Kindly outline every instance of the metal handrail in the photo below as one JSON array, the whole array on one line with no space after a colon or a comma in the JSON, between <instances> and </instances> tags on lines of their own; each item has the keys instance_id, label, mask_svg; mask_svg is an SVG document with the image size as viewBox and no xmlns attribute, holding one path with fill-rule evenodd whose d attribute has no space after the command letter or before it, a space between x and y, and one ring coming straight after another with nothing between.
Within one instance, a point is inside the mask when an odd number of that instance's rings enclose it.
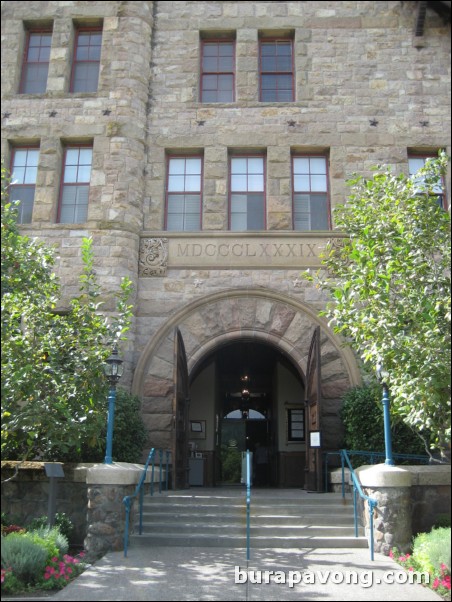
<instances>
[{"instance_id":1,"label":"metal handrail","mask_svg":"<svg viewBox=\"0 0 452 602\"><path fill-rule=\"evenodd\" d=\"M251 496L251 457L250 452L248 449L246 452L246 517L246 534L247 556L247 561L251 560L250 559L250 518Z\"/></svg>"},{"instance_id":2,"label":"metal handrail","mask_svg":"<svg viewBox=\"0 0 452 602\"><path fill-rule=\"evenodd\" d=\"M385 452L381 452L357 450L347 450L346 449L348 456L362 456L370 459L370 465L374 465L377 459L385 458ZM431 458L427 455L407 454L399 453L393 453L393 458L396 460L410 460L420 462L423 464L429 464ZM341 456L341 451L324 452L324 469L325 491L328 491L328 476L329 456ZM342 495L344 498L344 474L342 474Z\"/></svg>"},{"instance_id":3,"label":"metal handrail","mask_svg":"<svg viewBox=\"0 0 452 602\"><path fill-rule=\"evenodd\" d=\"M150 495L154 495L155 456L156 452L154 447L150 451L142 473L134 492L132 495L123 497L123 502L125 506L126 513L124 535L124 556L127 557L129 536L130 513L135 499L139 495L139 534L142 535L143 525L143 512L144 486L146 479L149 466L151 464ZM163 450L159 448L159 493L162 493ZM165 485L165 489L168 490L168 469L170 452L166 450Z\"/></svg>"},{"instance_id":4,"label":"metal handrail","mask_svg":"<svg viewBox=\"0 0 452 602\"><path fill-rule=\"evenodd\" d=\"M350 461L347 450L340 450L343 481L344 484L344 464L347 463L349 469L353 484L354 517L355 537L358 537L358 523L357 500L356 493L358 492L362 500L367 501L369 510L369 528L370 532L369 536L370 544L370 553L371 561L374 561L374 546L373 513L376 506L378 505L377 500L366 495L363 491ZM344 485L342 491L342 497L345 497Z\"/></svg>"}]
</instances>

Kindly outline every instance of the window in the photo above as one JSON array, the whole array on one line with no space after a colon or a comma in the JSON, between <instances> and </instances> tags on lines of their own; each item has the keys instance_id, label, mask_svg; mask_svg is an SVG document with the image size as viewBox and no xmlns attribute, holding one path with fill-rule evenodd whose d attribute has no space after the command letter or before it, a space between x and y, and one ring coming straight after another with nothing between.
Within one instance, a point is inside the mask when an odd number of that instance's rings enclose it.
<instances>
[{"instance_id":1,"label":"window","mask_svg":"<svg viewBox=\"0 0 452 602\"><path fill-rule=\"evenodd\" d=\"M47 84L48 71L51 45L52 31L30 31L27 35L22 69L21 80L20 93L36 94L45 93Z\"/></svg>"},{"instance_id":2,"label":"window","mask_svg":"<svg viewBox=\"0 0 452 602\"><path fill-rule=\"evenodd\" d=\"M301 442L305 440L305 411L302 409L287 409L287 438L288 442Z\"/></svg>"},{"instance_id":3,"label":"window","mask_svg":"<svg viewBox=\"0 0 452 602\"><path fill-rule=\"evenodd\" d=\"M329 207L327 173L327 161L325 157L305 156L293 157L293 210L294 230L300 231L329 230Z\"/></svg>"},{"instance_id":4,"label":"window","mask_svg":"<svg viewBox=\"0 0 452 602\"><path fill-rule=\"evenodd\" d=\"M260 43L260 100L263 102L290 102L294 100L294 78L293 55L293 44L291 40L262 40Z\"/></svg>"},{"instance_id":5,"label":"window","mask_svg":"<svg viewBox=\"0 0 452 602\"><path fill-rule=\"evenodd\" d=\"M87 217L90 178L91 174L92 156L92 147L69 147L65 149L64 159L63 180L62 185L58 221L61 223L82 223L86 221Z\"/></svg>"},{"instance_id":6,"label":"window","mask_svg":"<svg viewBox=\"0 0 452 602\"><path fill-rule=\"evenodd\" d=\"M424 167L427 160L437 158L437 155L424 156L418 155L412 155L408 157L409 173L411 177L416 174L418 170ZM434 192L436 196L439 206L443 209L447 209L447 205L444 193L444 186L442 181L438 181L438 185L435 187Z\"/></svg>"},{"instance_id":7,"label":"window","mask_svg":"<svg viewBox=\"0 0 452 602\"><path fill-rule=\"evenodd\" d=\"M201 70L201 102L207 103L232 102L235 100L235 45L233 41L202 41L202 47Z\"/></svg>"},{"instance_id":8,"label":"window","mask_svg":"<svg viewBox=\"0 0 452 602\"><path fill-rule=\"evenodd\" d=\"M14 148L12 156L12 176L9 196L12 201L20 201L18 217L18 223L24 224L31 223L35 192L39 154L39 148Z\"/></svg>"},{"instance_id":9,"label":"window","mask_svg":"<svg viewBox=\"0 0 452 602\"><path fill-rule=\"evenodd\" d=\"M169 231L196 231L201 229L202 183L202 157L170 157L168 161L167 202L166 229Z\"/></svg>"},{"instance_id":10,"label":"window","mask_svg":"<svg viewBox=\"0 0 452 602\"><path fill-rule=\"evenodd\" d=\"M238 231L261 230L265 229L265 172L264 157L260 156L248 156L246 157L232 157L230 163L230 229L233 231Z\"/></svg>"},{"instance_id":11,"label":"window","mask_svg":"<svg viewBox=\"0 0 452 602\"><path fill-rule=\"evenodd\" d=\"M77 31L76 33L71 88L70 92L84 92L82 93L96 92L98 87L98 82L102 41L102 31L97 30Z\"/></svg>"}]
</instances>

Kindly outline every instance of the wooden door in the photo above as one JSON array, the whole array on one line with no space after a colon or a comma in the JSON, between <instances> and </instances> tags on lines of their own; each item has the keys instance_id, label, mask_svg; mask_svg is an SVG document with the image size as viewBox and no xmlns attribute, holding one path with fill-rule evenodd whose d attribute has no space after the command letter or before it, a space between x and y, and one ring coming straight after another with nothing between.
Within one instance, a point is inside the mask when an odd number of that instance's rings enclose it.
<instances>
[{"instance_id":1,"label":"wooden door","mask_svg":"<svg viewBox=\"0 0 452 602\"><path fill-rule=\"evenodd\" d=\"M306 381L306 471L305 487L308 491L323 491L322 464L322 452L321 448L311 447L311 437L313 432L319 432L321 436L321 362L320 327L317 325L311 340L308 358Z\"/></svg>"},{"instance_id":2,"label":"wooden door","mask_svg":"<svg viewBox=\"0 0 452 602\"><path fill-rule=\"evenodd\" d=\"M188 441L189 431L189 384L187 360L182 336L178 328L175 330L174 369L174 387L173 410L173 432L172 455L173 460L172 481L172 489L184 489L189 487L189 445Z\"/></svg>"}]
</instances>

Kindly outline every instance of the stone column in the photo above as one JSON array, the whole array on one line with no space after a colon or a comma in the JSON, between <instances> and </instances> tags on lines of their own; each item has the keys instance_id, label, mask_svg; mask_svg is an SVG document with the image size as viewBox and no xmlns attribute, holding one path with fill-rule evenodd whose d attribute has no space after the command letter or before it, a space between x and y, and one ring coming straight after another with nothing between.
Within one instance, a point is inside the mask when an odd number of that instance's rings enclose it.
<instances>
[{"instance_id":1,"label":"stone column","mask_svg":"<svg viewBox=\"0 0 452 602\"><path fill-rule=\"evenodd\" d=\"M114 463L109 465L99 464L87 469L86 481L88 486L87 535L84 542L85 548L90 558L98 558L110 551L118 551L123 549L123 540L125 524L125 508L122 498L133 493L142 473L143 466L124 463ZM132 531L133 521L133 512L131 512L130 521L130 533Z\"/></svg>"},{"instance_id":2,"label":"stone column","mask_svg":"<svg viewBox=\"0 0 452 602\"><path fill-rule=\"evenodd\" d=\"M377 500L378 504L374 512L374 533L375 551L388 555L392 548L397 547L402 554L410 550L412 538L412 522L411 491L412 477L410 472L402 468L383 464L372 466L365 466L358 468L356 472L365 494ZM369 534L369 515L366 503L363 512L363 516L367 537Z\"/></svg>"}]
</instances>

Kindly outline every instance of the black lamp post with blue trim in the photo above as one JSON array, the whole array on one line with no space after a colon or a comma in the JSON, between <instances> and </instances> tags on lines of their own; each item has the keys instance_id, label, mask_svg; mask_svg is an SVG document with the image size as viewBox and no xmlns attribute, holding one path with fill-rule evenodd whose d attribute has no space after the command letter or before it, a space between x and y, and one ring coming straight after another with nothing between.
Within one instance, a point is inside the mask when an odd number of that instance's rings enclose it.
<instances>
[{"instance_id":1,"label":"black lamp post with blue trim","mask_svg":"<svg viewBox=\"0 0 452 602\"><path fill-rule=\"evenodd\" d=\"M106 464L112 464L112 453L113 437L114 419L116 396L116 387L119 380L123 373L123 362L119 357L116 343L110 356L106 361L104 368L105 374L109 383L108 406L107 433L106 454L104 462Z\"/></svg>"}]
</instances>

